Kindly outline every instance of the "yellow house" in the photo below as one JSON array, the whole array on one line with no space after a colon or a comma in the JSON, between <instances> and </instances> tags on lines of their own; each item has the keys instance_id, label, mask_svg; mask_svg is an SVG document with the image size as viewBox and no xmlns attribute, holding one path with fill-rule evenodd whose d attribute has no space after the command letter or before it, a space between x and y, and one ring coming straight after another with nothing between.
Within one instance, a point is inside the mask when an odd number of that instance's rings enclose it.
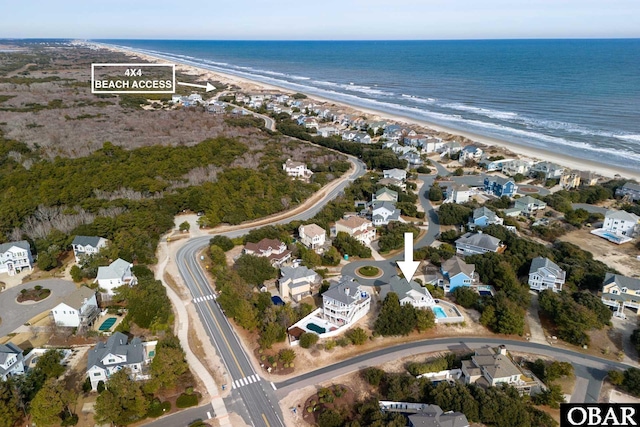
<instances>
[{"instance_id":1,"label":"yellow house","mask_svg":"<svg viewBox=\"0 0 640 427\"><path fill-rule=\"evenodd\" d=\"M606 273L603 285L601 298L603 303L608 306L615 308L617 313L621 313L626 308L630 308L635 310L637 314L640 312L640 279L633 278L611 273Z\"/></svg>"}]
</instances>

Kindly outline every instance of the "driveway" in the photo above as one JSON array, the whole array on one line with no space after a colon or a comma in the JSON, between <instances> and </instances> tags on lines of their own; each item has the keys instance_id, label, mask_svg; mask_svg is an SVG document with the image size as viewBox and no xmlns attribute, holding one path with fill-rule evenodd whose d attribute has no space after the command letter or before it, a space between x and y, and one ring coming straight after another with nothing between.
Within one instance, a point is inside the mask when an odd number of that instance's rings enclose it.
<instances>
[{"instance_id":1,"label":"driveway","mask_svg":"<svg viewBox=\"0 0 640 427\"><path fill-rule=\"evenodd\" d=\"M7 335L40 313L50 310L58 304L67 296L77 289L76 285L72 282L58 279L46 279L26 283L9 289L0 293L0 316L2 320L0 324L0 337ZM50 296L44 300L36 303L26 304L20 304L16 302L17 296L22 289L32 288L38 285L51 290Z\"/></svg>"}]
</instances>

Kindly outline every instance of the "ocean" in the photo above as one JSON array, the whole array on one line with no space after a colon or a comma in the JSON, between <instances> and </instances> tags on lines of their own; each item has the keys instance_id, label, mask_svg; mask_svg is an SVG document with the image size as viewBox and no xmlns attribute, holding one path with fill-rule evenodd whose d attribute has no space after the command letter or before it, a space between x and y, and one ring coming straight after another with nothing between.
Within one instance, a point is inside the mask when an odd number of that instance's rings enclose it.
<instances>
[{"instance_id":1,"label":"ocean","mask_svg":"<svg viewBox=\"0 0 640 427\"><path fill-rule=\"evenodd\" d=\"M539 148L576 158L634 170L640 170L640 39L582 40L489 40L467 41L238 41L96 40L103 43L120 46L217 71L228 73L359 106L388 112L533 148Z\"/></svg>"}]
</instances>

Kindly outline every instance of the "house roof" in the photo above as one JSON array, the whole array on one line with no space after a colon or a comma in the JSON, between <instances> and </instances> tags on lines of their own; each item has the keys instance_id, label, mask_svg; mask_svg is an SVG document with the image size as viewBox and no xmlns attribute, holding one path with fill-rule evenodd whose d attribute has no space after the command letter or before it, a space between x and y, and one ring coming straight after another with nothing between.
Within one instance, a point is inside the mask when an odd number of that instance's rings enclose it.
<instances>
[{"instance_id":1,"label":"house roof","mask_svg":"<svg viewBox=\"0 0 640 427\"><path fill-rule=\"evenodd\" d=\"M480 218L485 217L490 221L495 221L496 217L496 213L491 210L485 206L474 209L473 214L473 219L476 220Z\"/></svg>"},{"instance_id":2,"label":"house roof","mask_svg":"<svg viewBox=\"0 0 640 427\"><path fill-rule=\"evenodd\" d=\"M127 269L132 265L128 262L120 258L119 258L108 266L104 266L98 267L97 280L113 279L118 278L122 278Z\"/></svg>"},{"instance_id":3,"label":"house roof","mask_svg":"<svg viewBox=\"0 0 640 427\"><path fill-rule=\"evenodd\" d=\"M82 236L76 235L72 243L72 245L89 246L95 247L97 248L103 238L98 236Z\"/></svg>"},{"instance_id":4,"label":"house roof","mask_svg":"<svg viewBox=\"0 0 640 427\"><path fill-rule=\"evenodd\" d=\"M522 374L521 372L508 356L496 352L490 348L481 348L483 349L478 349L472 359L477 366L483 369L494 379L499 378L503 378Z\"/></svg>"},{"instance_id":5,"label":"house roof","mask_svg":"<svg viewBox=\"0 0 640 427\"><path fill-rule=\"evenodd\" d=\"M640 290L640 279L632 278L621 275L610 273L609 272L605 274L605 279L602 286L606 286L610 284L615 283L618 287L623 288L634 290Z\"/></svg>"},{"instance_id":6,"label":"house roof","mask_svg":"<svg viewBox=\"0 0 640 427\"><path fill-rule=\"evenodd\" d=\"M95 291L85 286L81 286L81 287L72 293L62 300L62 303L68 306L79 310L87 299L89 299L95 295Z\"/></svg>"},{"instance_id":7,"label":"house roof","mask_svg":"<svg viewBox=\"0 0 640 427\"><path fill-rule=\"evenodd\" d=\"M405 170L401 169L393 168L395 169L384 170L383 173L384 175L399 176L406 177L406 173L407 174Z\"/></svg>"},{"instance_id":8,"label":"house roof","mask_svg":"<svg viewBox=\"0 0 640 427\"><path fill-rule=\"evenodd\" d=\"M358 292L360 292L360 284L351 276L344 275L337 283L324 292L323 297L327 297L348 305L350 305L356 301Z\"/></svg>"},{"instance_id":9,"label":"house roof","mask_svg":"<svg viewBox=\"0 0 640 427\"><path fill-rule=\"evenodd\" d=\"M336 223L346 227L352 229L359 227L365 224L371 224L372 226L371 222L363 218L356 216L351 216L350 218L338 220Z\"/></svg>"},{"instance_id":10,"label":"house roof","mask_svg":"<svg viewBox=\"0 0 640 427\"><path fill-rule=\"evenodd\" d=\"M288 279L295 280L308 277L313 275L317 276L316 272L304 266L299 266L297 267L281 267L281 274L282 276L280 280L285 281Z\"/></svg>"},{"instance_id":11,"label":"house roof","mask_svg":"<svg viewBox=\"0 0 640 427\"><path fill-rule=\"evenodd\" d=\"M324 235L326 234L326 231L321 227L316 224L308 224L306 225L301 225L299 229L303 230L301 234L304 233L306 236L313 237Z\"/></svg>"},{"instance_id":12,"label":"house roof","mask_svg":"<svg viewBox=\"0 0 640 427\"><path fill-rule=\"evenodd\" d=\"M306 166L304 163L290 160L289 158L285 163L286 168L293 168L300 167L304 167Z\"/></svg>"},{"instance_id":13,"label":"house roof","mask_svg":"<svg viewBox=\"0 0 640 427\"><path fill-rule=\"evenodd\" d=\"M532 204L539 206L543 205L547 206L545 202L541 200L528 195L523 197L516 199L515 203L516 205L521 204L527 205Z\"/></svg>"},{"instance_id":14,"label":"house roof","mask_svg":"<svg viewBox=\"0 0 640 427\"><path fill-rule=\"evenodd\" d=\"M397 294L400 300L407 296L409 292L414 291L419 293L423 295L431 296L428 290L418 284L414 279L409 282L404 278L402 278L396 275L391 278L387 286L381 287L380 294L380 298L384 299L389 292L393 292Z\"/></svg>"},{"instance_id":15,"label":"house roof","mask_svg":"<svg viewBox=\"0 0 640 427\"><path fill-rule=\"evenodd\" d=\"M457 412L452 412L444 413L440 407L436 405L428 405L428 408L421 413L409 415L408 418L411 426L416 427L469 427L469 422L464 414Z\"/></svg>"},{"instance_id":16,"label":"house roof","mask_svg":"<svg viewBox=\"0 0 640 427\"><path fill-rule=\"evenodd\" d=\"M12 355L18 354L22 354L22 350L14 344L10 342L4 344L0 344L0 365L4 364L8 358Z\"/></svg>"},{"instance_id":17,"label":"house roof","mask_svg":"<svg viewBox=\"0 0 640 427\"><path fill-rule=\"evenodd\" d=\"M394 178L383 178L378 181L378 184L385 185L394 185L399 187L402 186L402 181L398 179Z\"/></svg>"},{"instance_id":18,"label":"house roof","mask_svg":"<svg viewBox=\"0 0 640 427\"><path fill-rule=\"evenodd\" d=\"M442 263L441 267L444 272L447 272L449 277L453 277L463 272L466 276L471 277L475 271L475 265L466 263L460 258L456 256L451 258L447 260Z\"/></svg>"},{"instance_id":19,"label":"house roof","mask_svg":"<svg viewBox=\"0 0 640 427\"><path fill-rule=\"evenodd\" d=\"M470 245L494 251L496 251L500 245L500 240L497 238L481 232L473 234L474 233L466 233L454 242L457 244L463 244Z\"/></svg>"},{"instance_id":20,"label":"house roof","mask_svg":"<svg viewBox=\"0 0 640 427\"><path fill-rule=\"evenodd\" d=\"M529 274L537 273L540 274L540 273L546 276L553 276L556 278L565 281L566 272L563 270L556 264L549 259L544 257L535 257L532 261Z\"/></svg>"},{"instance_id":21,"label":"house roof","mask_svg":"<svg viewBox=\"0 0 640 427\"><path fill-rule=\"evenodd\" d=\"M376 210L382 209L386 209L391 212L395 212L396 208L394 203L389 201L377 201L372 204L372 209L375 213Z\"/></svg>"},{"instance_id":22,"label":"house roof","mask_svg":"<svg viewBox=\"0 0 640 427\"><path fill-rule=\"evenodd\" d=\"M101 361L106 355L110 354L126 356L126 360L125 365L143 362L144 358L143 346L140 338L136 337L132 339L130 343L127 343L128 339L126 335L120 332L116 332L105 342L100 342L92 349L88 353L88 357L87 368L90 369L95 366L105 369L105 365ZM108 365L111 366L118 366L116 365Z\"/></svg>"},{"instance_id":23,"label":"house roof","mask_svg":"<svg viewBox=\"0 0 640 427\"><path fill-rule=\"evenodd\" d=\"M629 181L630 182L626 182L622 187L624 189L632 190L635 191L640 192L640 184Z\"/></svg>"},{"instance_id":24,"label":"house roof","mask_svg":"<svg viewBox=\"0 0 640 427\"><path fill-rule=\"evenodd\" d=\"M270 249L272 250L280 248L284 243L276 239L272 239L264 238L257 243L249 242L246 243L245 248L250 251L257 252L266 252Z\"/></svg>"},{"instance_id":25,"label":"house roof","mask_svg":"<svg viewBox=\"0 0 640 427\"><path fill-rule=\"evenodd\" d=\"M472 145L468 145L463 148L462 151L470 153L473 153L482 152L482 151L479 147Z\"/></svg>"},{"instance_id":26,"label":"house roof","mask_svg":"<svg viewBox=\"0 0 640 427\"><path fill-rule=\"evenodd\" d=\"M515 183L512 179L498 176L489 176L491 177L487 177L488 182L495 182L500 185L504 185L509 182Z\"/></svg>"},{"instance_id":27,"label":"house roof","mask_svg":"<svg viewBox=\"0 0 640 427\"><path fill-rule=\"evenodd\" d=\"M30 246L29 242L25 240L20 240L22 241L10 242L0 244L0 253L3 253L15 246L25 250L29 250L30 252Z\"/></svg>"},{"instance_id":28,"label":"house roof","mask_svg":"<svg viewBox=\"0 0 640 427\"><path fill-rule=\"evenodd\" d=\"M384 194L388 194L397 199L398 197L398 193L386 187L384 187L380 189L375 193L376 198L377 198Z\"/></svg>"},{"instance_id":29,"label":"house roof","mask_svg":"<svg viewBox=\"0 0 640 427\"><path fill-rule=\"evenodd\" d=\"M605 218L609 218L633 222L640 222L640 217L632 213L622 210L608 210L605 215Z\"/></svg>"}]
</instances>

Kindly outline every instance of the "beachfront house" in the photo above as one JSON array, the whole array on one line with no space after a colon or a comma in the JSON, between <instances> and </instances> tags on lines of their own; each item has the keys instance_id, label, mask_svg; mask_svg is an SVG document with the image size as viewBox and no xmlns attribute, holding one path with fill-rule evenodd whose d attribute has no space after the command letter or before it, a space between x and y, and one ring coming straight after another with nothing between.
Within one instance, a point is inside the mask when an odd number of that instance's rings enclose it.
<instances>
[{"instance_id":1,"label":"beachfront house","mask_svg":"<svg viewBox=\"0 0 640 427\"><path fill-rule=\"evenodd\" d=\"M494 224L501 225L503 224L503 219L494 212L488 208L483 206L473 210L472 215L469 219L468 225L470 229L481 228Z\"/></svg>"},{"instance_id":2,"label":"beachfront house","mask_svg":"<svg viewBox=\"0 0 640 427\"><path fill-rule=\"evenodd\" d=\"M149 379L150 376L147 371L147 367L155 355L155 350L157 341L143 342L139 337L135 337L129 343L127 335L120 332L116 332L108 338L106 342L100 342L92 349L88 352L87 373L93 391L96 391L100 381L106 383L110 376L124 368L128 368L130 378L136 381Z\"/></svg>"},{"instance_id":3,"label":"beachfront house","mask_svg":"<svg viewBox=\"0 0 640 427\"><path fill-rule=\"evenodd\" d=\"M463 164L468 160L475 161L479 160L483 156L483 151L480 147L473 145L468 145L460 150L459 162Z\"/></svg>"},{"instance_id":4,"label":"beachfront house","mask_svg":"<svg viewBox=\"0 0 640 427\"><path fill-rule=\"evenodd\" d=\"M527 195L523 197L516 199L514 208L520 210L521 214L532 215L539 211L546 209L547 205L544 201Z\"/></svg>"},{"instance_id":5,"label":"beachfront house","mask_svg":"<svg viewBox=\"0 0 640 427\"><path fill-rule=\"evenodd\" d=\"M605 217L602 228L605 231L611 232L618 235L633 237L640 232L640 217L632 213L621 210L609 210L605 213Z\"/></svg>"},{"instance_id":6,"label":"beachfront house","mask_svg":"<svg viewBox=\"0 0 640 427\"><path fill-rule=\"evenodd\" d=\"M337 221L335 226L336 234L340 232L344 232L353 237L364 245L369 245L372 241L376 239L376 229L372 222L357 216L350 216L349 218L343 219Z\"/></svg>"},{"instance_id":7,"label":"beachfront house","mask_svg":"<svg viewBox=\"0 0 640 427\"><path fill-rule=\"evenodd\" d=\"M484 180L484 189L486 193L494 195L498 197L505 196L512 197L516 193L518 188L515 182L511 179L498 176L487 176Z\"/></svg>"},{"instance_id":8,"label":"beachfront house","mask_svg":"<svg viewBox=\"0 0 640 427\"><path fill-rule=\"evenodd\" d=\"M552 162L544 161L543 162L539 162L533 165L530 171L531 175L543 177L545 179L559 179L564 172L565 168Z\"/></svg>"},{"instance_id":9,"label":"beachfront house","mask_svg":"<svg viewBox=\"0 0 640 427\"><path fill-rule=\"evenodd\" d=\"M291 251L287 249L287 245L284 243L276 239L272 239L264 238L257 243L247 242L243 251L244 254L253 255L259 257L267 257L274 267L282 265L291 258Z\"/></svg>"},{"instance_id":10,"label":"beachfront house","mask_svg":"<svg viewBox=\"0 0 640 427\"><path fill-rule=\"evenodd\" d=\"M299 225L298 231L301 243L307 248L315 250L319 250L325 245L326 241L326 231L322 228L316 224L309 224L305 225Z\"/></svg>"},{"instance_id":11,"label":"beachfront house","mask_svg":"<svg viewBox=\"0 0 640 427\"><path fill-rule=\"evenodd\" d=\"M386 187L383 187L377 191L372 197L372 202L391 202L395 203L398 202L398 193Z\"/></svg>"},{"instance_id":12,"label":"beachfront house","mask_svg":"<svg viewBox=\"0 0 640 427\"><path fill-rule=\"evenodd\" d=\"M354 137L352 141L365 144L370 144L372 143L372 139L370 135L364 132L357 132Z\"/></svg>"},{"instance_id":13,"label":"beachfront house","mask_svg":"<svg viewBox=\"0 0 640 427\"><path fill-rule=\"evenodd\" d=\"M449 142L443 143L440 149L441 157L448 155L450 156L458 153L461 151L462 147L460 143L456 141L451 141Z\"/></svg>"},{"instance_id":14,"label":"beachfront house","mask_svg":"<svg viewBox=\"0 0 640 427\"><path fill-rule=\"evenodd\" d=\"M500 171L503 169L504 165L508 163L513 161L513 159L497 159L493 157L488 158L486 157L481 159L478 163L482 168L486 169L487 172L496 171Z\"/></svg>"},{"instance_id":15,"label":"beachfront house","mask_svg":"<svg viewBox=\"0 0 640 427\"><path fill-rule=\"evenodd\" d=\"M413 307L422 309L432 307L436 304L434 299L428 290L412 279L410 283L407 280L396 275L392 277L387 285L381 286L380 293L380 299L384 300L389 292L393 292L397 295L401 305L412 305Z\"/></svg>"},{"instance_id":16,"label":"beachfront house","mask_svg":"<svg viewBox=\"0 0 640 427\"><path fill-rule=\"evenodd\" d=\"M560 292L565 282L566 272L546 257L535 257L532 261L530 268L528 282L530 289L540 291L548 289L552 290L554 292Z\"/></svg>"},{"instance_id":17,"label":"beachfront house","mask_svg":"<svg viewBox=\"0 0 640 427\"><path fill-rule=\"evenodd\" d=\"M331 126L325 126L323 127L319 127L317 130L317 135L319 135L323 137L330 137L336 135L338 135L340 131L339 130L338 128Z\"/></svg>"},{"instance_id":18,"label":"beachfront house","mask_svg":"<svg viewBox=\"0 0 640 427\"><path fill-rule=\"evenodd\" d=\"M395 169L384 170L383 173L383 178L387 178L394 179L401 181L405 181L407 177L407 173L406 170L394 168Z\"/></svg>"},{"instance_id":19,"label":"beachfront house","mask_svg":"<svg viewBox=\"0 0 640 427\"><path fill-rule=\"evenodd\" d=\"M314 271L304 266L299 266L297 267L281 267L280 271L281 275L280 279L278 280L279 294L285 299L289 299L298 302L303 298L312 295L312 287L320 282L320 276Z\"/></svg>"},{"instance_id":20,"label":"beachfront house","mask_svg":"<svg viewBox=\"0 0 640 427\"><path fill-rule=\"evenodd\" d=\"M313 172L307 168L306 164L288 159L283 165L283 169L289 177L300 178L304 180L308 180L313 174Z\"/></svg>"},{"instance_id":21,"label":"beachfront house","mask_svg":"<svg viewBox=\"0 0 640 427\"><path fill-rule=\"evenodd\" d=\"M400 210L396 208L394 203L386 201L384 202L374 202L372 205L372 221L375 226L387 225L392 221L400 221Z\"/></svg>"},{"instance_id":22,"label":"beachfront house","mask_svg":"<svg viewBox=\"0 0 640 427\"><path fill-rule=\"evenodd\" d=\"M523 159L505 159L502 163L500 170L506 175L513 176L518 174L525 175L525 176L529 174L533 163L532 161Z\"/></svg>"},{"instance_id":23,"label":"beachfront house","mask_svg":"<svg viewBox=\"0 0 640 427\"><path fill-rule=\"evenodd\" d=\"M636 201L640 200L640 185L636 183L629 181L622 186L617 188L615 192L616 196L627 198L631 201Z\"/></svg>"},{"instance_id":24,"label":"beachfront house","mask_svg":"<svg viewBox=\"0 0 640 427\"><path fill-rule=\"evenodd\" d=\"M21 241L11 242L0 244L0 274L6 273L10 276L12 276L27 268L32 272L33 266L33 261L29 241L23 240Z\"/></svg>"},{"instance_id":25,"label":"beachfront house","mask_svg":"<svg viewBox=\"0 0 640 427\"><path fill-rule=\"evenodd\" d=\"M0 380L5 382L9 378L16 375L21 375L25 372L23 351L13 343L9 342L5 344L0 344Z\"/></svg>"},{"instance_id":26,"label":"beachfront house","mask_svg":"<svg viewBox=\"0 0 640 427\"><path fill-rule=\"evenodd\" d=\"M475 273L475 265L466 263L460 258L455 256L441 263L441 275L438 279L437 285L442 287L446 293L453 292L458 287L471 287L477 280Z\"/></svg>"},{"instance_id":27,"label":"beachfront house","mask_svg":"<svg viewBox=\"0 0 640 427\"><path fill-rule=\"evenodd\" d=\"M559 184L563 189L567 190L579 187L581 182L581 175L580 171L574 170L569 170L564 172L560 178Z\"/></svg>"},{"instance_id":28,"label":"beachfront house","mask_svg":"<svg viewBox=\"0 0 640 427\"><path fill-rule=\"evenodd\" d=\"M69 295L59 304L52 309L50 314L55 324L62 327L72 327L82 329L89 328L98 316L99 312L96 296L96 291L84 286L78 289Z\"/></svg>"},{"instance_id":29,"label":"beachfront house","mask_svg":"<svg viewBox=\"0 0 640 427\"><path fill-rule=\"evenodd\" d=\"M615 309L618 314L622 313L625 308L630 308L636 311L636 314L640 314L640 279L606 272L601 293L601 299L604 304Z\"/></svg>"},{"instance_id":30,"label":"beachfront house","mask_svg":"<svg viewBox=\"0 0 640 427\"><path fill-rule=\"evenodd\" d=\"M488 347L477 349L471 359L462 361L462 370L464 382L468 384L476 384L486 388L490 386L494 387L504 383L513 386L522 394L536 394L544 387L534 379L524 373L521 369L511 358L508 354L506 347L502 345L496 349Z\"/></svg>"},{"instance_id":31,"label":"beachfront house","mask_svg":"<svg viewBox=\"0 0 640 427\"><path fill-rule=\"evenodd\" d=\"M108 241L105 238L97 236L81 236L77 235L72 242L72 246L76 262L80 263L83 257L92 255L98 253L101 248L106 247Z\"/></svg>"},{"instance_id":32,"label":"beachfront house","mask_svg":"<svg viewBox=\"0 0 640 427\"><path fill-rule=\"evenodd\" d=\"M119 287L124 285L133 286L137 285L137 279L130 269L134 266L127 261L119 258L107 266L102 266L98 267L97 278L96 278L99 288L105 291L106 295L110 296L114 295L114 290Z\"/></svg>"},{"instance_id":33,"label":"beachfront house","mask_svg":"<svg viewBox=\"0 0 640 427\"><path fill-rule=\"evenodd\" d=\"M600 180L600 176L595 173L591 171L581 171L580 174L580 184L583 186L592 186L597 185ZM639 189L640 191L640 186Z\"/></svg>"},{"instance_id":34,"label":"beachfront house","mask_svg":"<svg viewBox=\"0 0 640 427\"><path fill-rule=\"evenodd\" d=\"M455 184L446 185L444 192L444 198L443 203L465 203L469 201L471 194L471 189L467 186L463 184L459 185L454 183Z\"/></svg>"},{"instance_id":35,"label":"beachfront house","mask_svg":"<svg viewBox=\"0 0 640 427\"><path fill-rule=\"evenodd\" d=\"M323 318L327 321L340 327L353 324L363 317L369 312L371 303L371 297L352 276L343 276L338 282L331 285L329 289L322 294L323 300Z\"/></svg>"},{"instance_id":36,"label":"beachfront house","mask_svg":"<svg viewBox=\"0 0 640 427\"><path fill-rule=\"evenodd\" d=\"M482 233L482 231L478 231L477 233L473 233L469 232L463 235L455 241L456 247L456 253L462 256L482 254L489 252L500 253L504 252L505 247L498 238Z\"/></svg>"}]
</instances>

